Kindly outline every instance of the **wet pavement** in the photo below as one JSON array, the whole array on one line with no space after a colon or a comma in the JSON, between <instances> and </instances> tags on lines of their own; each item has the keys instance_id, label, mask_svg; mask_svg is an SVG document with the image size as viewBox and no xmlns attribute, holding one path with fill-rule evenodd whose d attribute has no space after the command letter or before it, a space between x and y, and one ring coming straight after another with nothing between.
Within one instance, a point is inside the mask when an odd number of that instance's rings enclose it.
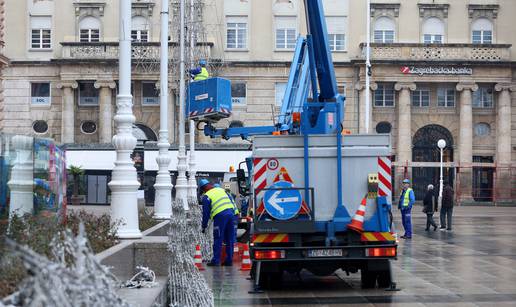
<instances>
[{"instance_id":1,"label":"wet pavement","mask_svg":"<svg viewBox=\"0 0 516 307\"><path fill-rule=\"evenodd\" d=\"M453 232L436 231L424 232L426 218L418 206L413 213L414 235L412 241L400 241L398 260L393 262L393 272L400 292L388 292L382 289L361 290L360 285L360 273L348 275L341 271L330 277L316 277L307 272L303 272L300 277L286 275L282 290L270 290L260 294L248 294L253 285L247 278L249 272L240 272L238 266L230 268L223 267L206 269L205 275L214 292L215 300L217 306L364 306L516 306L516 207L510 208L467 207L455 208ZM438 223L438 213L434 217Z\"/></svg>"}]
</instances>

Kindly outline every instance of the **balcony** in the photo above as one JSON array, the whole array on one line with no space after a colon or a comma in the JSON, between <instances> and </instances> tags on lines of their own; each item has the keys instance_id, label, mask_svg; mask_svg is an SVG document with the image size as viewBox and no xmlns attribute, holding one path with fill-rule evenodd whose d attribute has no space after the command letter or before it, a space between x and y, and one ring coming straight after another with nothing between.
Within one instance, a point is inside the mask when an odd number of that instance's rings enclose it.
<instances>
[{"instance_id":1,"label":"balcony","mask_svg":"<svg viewBox=\"0 0 516 307\"><path fill-rule=\"evenodd\" d=\"M404 43L381 44L377 43L371 43L371 59L375 61L431 61L442 62L451 61L482 62L509 62L511 56L510 49L512 45L508 44L475 45L471 44L426 44ZM364 42L360 46L362 50L362 58L365 59L365 52L366 46Z\"/></svg>"}]
</instances>

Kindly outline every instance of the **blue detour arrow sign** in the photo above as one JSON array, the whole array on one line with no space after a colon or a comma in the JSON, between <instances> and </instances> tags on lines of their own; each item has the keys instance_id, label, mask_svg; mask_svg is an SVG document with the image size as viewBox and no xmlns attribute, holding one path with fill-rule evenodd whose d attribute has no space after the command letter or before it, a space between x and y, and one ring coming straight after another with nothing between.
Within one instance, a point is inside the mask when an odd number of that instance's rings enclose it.
<instances>
[{"instance_id":1,"label":"blue detour arrow sign","mask_svg":"<svg viewBox=\"0 0 516 307\"><path fill-rule=\"evenodd\" d=\"M264 202L264 206L267 212L270 216L279 220L287 220L297 215L301 207L302 201L302 197L299 190L289 189L293 188L293 184L286 181L279 181L270 186L271 190L266 190L265 194L263 198Z\"/></svg>"}]
</instances>

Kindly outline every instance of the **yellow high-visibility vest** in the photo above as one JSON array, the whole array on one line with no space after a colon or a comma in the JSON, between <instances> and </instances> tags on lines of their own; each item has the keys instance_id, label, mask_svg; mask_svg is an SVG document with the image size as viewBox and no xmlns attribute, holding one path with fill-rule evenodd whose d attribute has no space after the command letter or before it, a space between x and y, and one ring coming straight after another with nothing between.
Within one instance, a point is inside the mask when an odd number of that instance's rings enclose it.
<instances>
[{"instance_id":1,"label":"yellow high-visibility vest","mask_svg":"<svg viewBox=\"0 0 516 307\"><path fill-rule=\"evenodd\" d=\"M230 209L234 209L234 205L224 189L220 188L213 188L205 193L211 201L211 208L210 217L211 219L219 213L225 210Z\"/></svg>"},{"instance_id":2,"label":"yellow high-visibility vest","mask_svg":"<svg viewBox=\"0 0 516 307\"><path fill-rule=\"evenodd\" d=\"M405 191L403 203L402 202L403 207L408 207L410 202L410 192L413 191L411 188L407 188L407 190Z\"/></svg>"},{"instance_id":3,"label":"yellow high-visibility vest","mask_svg":"<svg viewBox=\"0 0 516 307\"><path fill-rule=\"evenodd\" d=\"M209 74L206 68L205 67L201 67L201 72L195 76L194 81L196 81L205 80L209 78Z\"/></svg>"}]
</instances>

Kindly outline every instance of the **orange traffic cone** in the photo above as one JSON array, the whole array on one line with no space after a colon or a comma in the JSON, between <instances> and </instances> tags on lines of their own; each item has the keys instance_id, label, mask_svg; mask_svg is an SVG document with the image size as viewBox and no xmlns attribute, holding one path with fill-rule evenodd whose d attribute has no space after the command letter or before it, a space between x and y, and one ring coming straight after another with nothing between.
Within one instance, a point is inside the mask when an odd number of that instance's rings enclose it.
<instances>
[{"instance_id":1,"label":"orange traffic cone","mask_svg":"<svg viewBox=\"0 0 516 307\"><path fill-rule=\"evenodd\" d=\"M234 244L233 253L233 261L238 261L239 255L239 250L238 243L235 242Z\"/></svg>"},{"instance_id":2,"label":"orange traffic cone","mask_svg":"<svg viewBox=\"0 0 516 307\"><path fill-rule=\"evenodd\" d=\"M363 232L363 226L366 207L367 196L362 199L362 200L360 205L354 217L353 217L351 222L347 227L358 232Z\"/></svg>"},{"instance_id":3,"label":"orange traffic cone","mask_svg":"<svg viewBox=\"0 0 516 307\"><path fill-rule=\"evenodd\" d=\"M243 271L247 271L251 270L251 261L249 252L249 248L247 244L244 245L244 250L243 254L241 267L240 270Z\"/></svg>"},{"instance_id":4,"label":"orange traffic cone","mask_svg":"<svg viewBox=\"0 0 516 307\"><path fill-rule=\"evenodd\" d=\"M205 270L202 264L202 258L200 245L196 245L196 249L195 253L194 260L195 265L199 271L201 271Z\"/></svg>"}]
</instances>

